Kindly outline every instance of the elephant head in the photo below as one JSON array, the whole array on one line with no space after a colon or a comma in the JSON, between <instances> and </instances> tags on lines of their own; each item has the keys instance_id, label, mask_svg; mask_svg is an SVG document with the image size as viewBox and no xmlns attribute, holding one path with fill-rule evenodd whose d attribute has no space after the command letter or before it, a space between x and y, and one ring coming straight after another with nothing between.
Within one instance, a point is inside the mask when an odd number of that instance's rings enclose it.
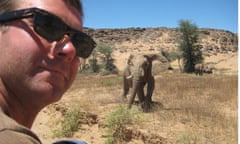
<instances>
[{"instance_id":1,"label":"elephant head","mask_svg":"<svg viewBox=\"0 0 240 144\"><path fill-rule=\"evenodd\" d=\"M155 83L154 77L152 74L152 62L156 60L158 60L162 62L166 62L168 60L162 56L158 54L131 54L128 59L126 68L125 68L123 76L123 92L122 96L125 100L127 94L129 90L129 88L133 88L130 95L130 99L128 103L128 108L130 108L134 101L136 95L138 95L138 98L143 110L148 110L152 101L152 94L154 89ZM144 86L147 85L147 90L146 97L144 91Z\"/></svg>"}]
</instances>

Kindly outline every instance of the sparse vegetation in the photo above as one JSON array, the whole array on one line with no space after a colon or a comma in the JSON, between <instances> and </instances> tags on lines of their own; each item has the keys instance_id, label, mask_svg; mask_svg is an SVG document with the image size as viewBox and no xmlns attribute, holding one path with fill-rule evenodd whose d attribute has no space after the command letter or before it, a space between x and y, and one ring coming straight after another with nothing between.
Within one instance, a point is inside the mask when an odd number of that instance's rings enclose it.
<instances>
[{"instance_id":1,"label":"sparse vegetation","mask_svg":"<svg viewBox=\"0 0 240 144\"><path fill-rule=\"evenodd\" d=\"M237 144L238 140L238 92L238 76L218 75L205 75L202 77L195 77L194 74L170 74L166 73L156 78L155 84L155 90L153 94L153 110L149 113L139 113L126 110L119 97L122 91L122 87L119 76L113 76L79 75L75 83L67 95L69 101L62 100L62 104L71 102L71 105L75 103L81 103L81 110L85 110L96 115L100 119L94 124L90 125L84 124L86 128L74 134L79 134L71 138L82 140L87 135L92 135L92 139L87 142L95 144L112 141L116 139L124 140L124 143L128 143L125 139L127 128L132 128L132 137L128 137L130 142L135 141L142 143L156 144L163 143L174 143L178 144L193 143L201 144L212 143L222 143ZM68 126L71 122L67 118L55 117L55 114L53 120L65 119ZM140 117L134 118L133 113L137 113ZM106 129L108 129L108 137L101 136L106 134ZM104 122L108 122L103 126L100 124ZM165 139L161 142L161 135ZM94 132L99 130L99 135ZM57 112L52 112L47 115L53 114ZM140 123L135 121L140 119ZM57 131L62 131L60 127ZM81 116L77 119L83 119ZM79 121L75 118L75 122ZM138 108L133 104L136 109ZM60 122L60 124L65 122ZM126 126L125 128L121 126Z\"/></svg>"},{"instance_id":2,"label":"sparse vegetation","mask_svg":"<svg viewBox=\"0 0 240 144\"><path fill-rule=\"evenodd\" d=\"M167 127L178 126L180 129L175 131L173 136L176 138L174 142L181 143L198 143L203 144L208 142L213 143L237 143L237 129L238 125L237 120L237 110L236 112L238 106L237 101L237 76L206 76L201 78L190 75L176 75L173 77L166 77L160 80L156 89L161 89L154 94L159 96L157 101L161 101L164 105L164 108L156 110L155 115L159 116L153 121L158 121L164 124L162 128ZM169 122L163 122L167 120Z\"/></svg>"},{"instance_id":3,"label":"sparse vegetation","mask_svg":"<svg viewBox=\"0 0 240 144\"><path fill-rule=\"evenodd\" d=\"M130 110L123 106L121 106L109 114L106 120L107 132L108 137L105 142L105 144L113 144L122 143L125 141L129 140L128 136L126 132L127 130L127 126L134 123L139 122L139 115L136 115L140 112L138 111Z\"/></svg>"},{"instance_id":4,"label":"sparse vegetation","mask_svg":"<svg viewBox=\"0 0 240 144\"><path fill-rule=\"evenodd\" d=\"M72 137L75 132L78 131L80 125L79 120L81 119L81 115L80 111L76 108L70 108L64 115L62 119L61 118L60 127L56 130L54 130L54 137Z\"/></svg>"}]
</instances>

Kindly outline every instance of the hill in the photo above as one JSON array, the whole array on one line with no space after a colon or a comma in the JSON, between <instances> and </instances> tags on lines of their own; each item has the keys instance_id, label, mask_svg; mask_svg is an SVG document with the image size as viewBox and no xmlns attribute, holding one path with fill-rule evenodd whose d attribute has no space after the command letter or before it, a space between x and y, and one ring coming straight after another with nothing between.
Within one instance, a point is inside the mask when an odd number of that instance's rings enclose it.
<instances>
[{"instance_id":1,"label":"hill","mask_svg":"<svg viewBox=\"0 0 240 144\"><path fill-rule=\"evenodd\" d=\"M103 43L113 48L114 50L113 55L115 59L115 62L120 71L123 70L124 65L130 53L134 53L138 52L143 53L160 53L160 51L172 52L177 50L180 37L180 32L173 28L137 28L115 29L97 29L85 28L84 31L93 37L97 43ZM216 68L223 69L228 69L230 64L234 73L236 73L237 65L238 39L238 35L224 30L209 29L205 28L206 29L199 29L200 35L200 39L199 43L205 59L205 63L213 63ZM227 66L226 68L220 65ZM175 65L175 63L172 64Z\"/></svg>"}]
</instances>

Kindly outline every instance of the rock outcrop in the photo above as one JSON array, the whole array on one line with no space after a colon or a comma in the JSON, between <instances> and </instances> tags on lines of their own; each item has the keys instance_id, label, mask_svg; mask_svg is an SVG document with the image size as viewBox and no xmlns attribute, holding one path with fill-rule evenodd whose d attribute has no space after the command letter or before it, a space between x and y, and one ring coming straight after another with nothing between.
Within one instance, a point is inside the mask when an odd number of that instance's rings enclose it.
<instances>
[{"instance_id":1,"label":"rock outcrop","mask_svg":"<svg viewBox=\"0 0 240 144\"><path fill-rule=\"evenodd\" d=\"M84 31L90 35L99 43L103 43L107 44L116 50L122 52L122 53L126 52L159 51L161 50L168 51L176 50L180 39L180 33L174 28L136 28L114 29L96 29L84 28ZM204 55L209 56L219 53L238 52L238 35L233 33L229 31L212 29L202 28L199 29L200 35L200 41L201 49Z\"/></svg>"}]
</instances>

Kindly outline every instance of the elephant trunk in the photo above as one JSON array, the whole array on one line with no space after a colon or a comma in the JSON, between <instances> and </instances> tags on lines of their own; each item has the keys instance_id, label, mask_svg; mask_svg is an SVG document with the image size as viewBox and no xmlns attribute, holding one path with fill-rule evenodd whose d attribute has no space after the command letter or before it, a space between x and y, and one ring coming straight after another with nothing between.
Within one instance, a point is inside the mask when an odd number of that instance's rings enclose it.
<instances>
[{"instance_id":1,"label":"elephant trunk","mask_svg":"<svg viewBox=\"0 0 240 144\"><path fill-rule=\"evenodd\" d=\"M128 104L128 108L131 108L132 105L136 96L137 94L138 96L139 102L140 104L144 102L145 98L143 88L144 85L142 81L137 80L133 80L132 91L130 97L129 103Z\"/></svg>"},{"instance_id":2,"label":"elephant trunk","mask_svg":"<svg viewBox=\"0 0 240 144\"><path fill-rule=\"evenodd\" d=\"M145 75L144 69L138 67L132 74L132 91L130 97L129 103L128 104L128 108L131 108L132 105L136 96L137 94L138 96L138 98L140 103L144 101L144 93L143 89L144 83L143 85L144 81L144 73Z\"/></svg>"},{"instance_id":3,"label":"elephant trunk","mask_svg":"<svg viewBox=\"0 0 240 144\"><path fill-rule=\"evenodd\" d=\"M130 109L134 101L135 97L137 93L137 90L139 86L139 83L138 82L134 80L133 82L131 96L130 94L130 99L128 104L128 108Z\"/></svg>"}]
</instances>

